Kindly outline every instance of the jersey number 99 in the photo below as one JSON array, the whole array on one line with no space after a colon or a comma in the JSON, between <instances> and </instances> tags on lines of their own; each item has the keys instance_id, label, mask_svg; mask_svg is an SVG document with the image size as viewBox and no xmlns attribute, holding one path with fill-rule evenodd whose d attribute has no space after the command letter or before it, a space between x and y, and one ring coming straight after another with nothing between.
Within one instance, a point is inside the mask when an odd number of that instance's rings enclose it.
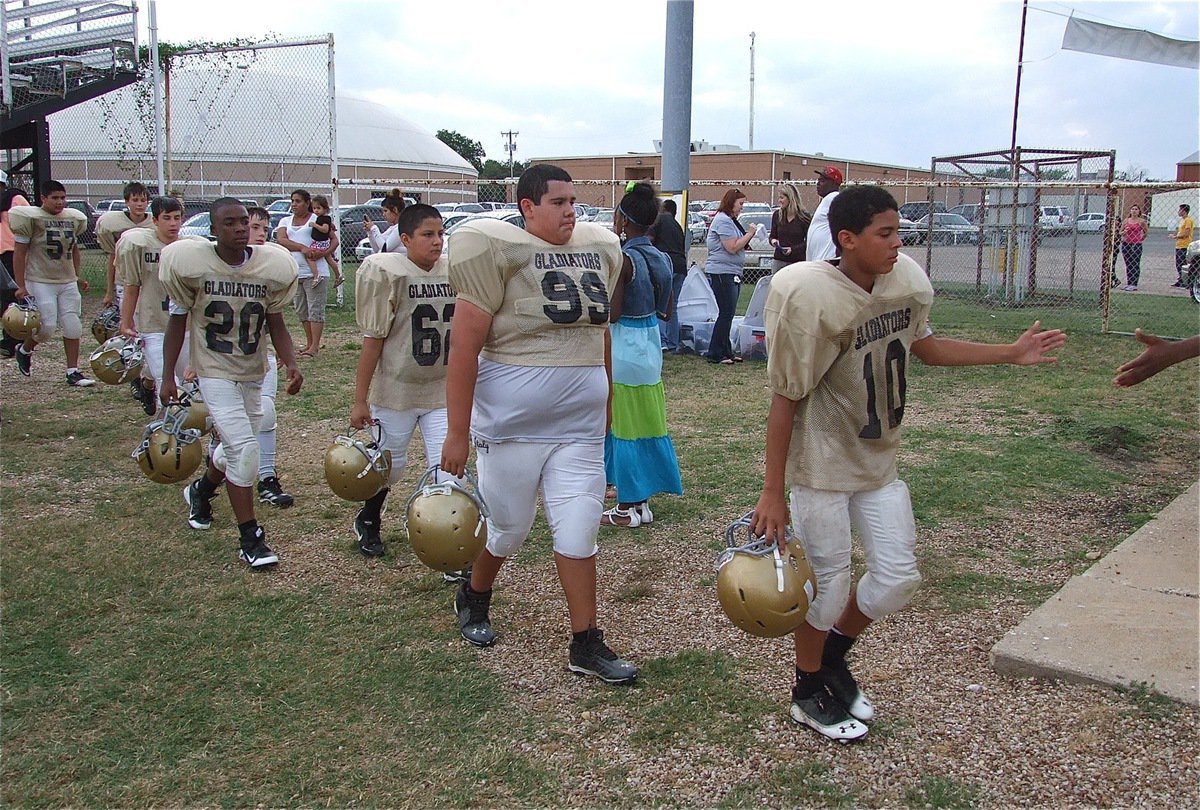
<instances>
[{"instance_id":1,"label":"jersey number 99","mask_svg":"<svg viewBox=\"0 0 1200 810\"><path fill-rule=\"evenodd\" d=\"M603 324L609 321L610 305L606 284L594 270L581 273L578 285L570 275L557 271L549 271L543 275L541 284L542 292L548 302L543 308L545 315L555 324L568 325L576 323L584 314L584 298L587 299L587 316L590 324Z\"/></svg>"}]
</instances>

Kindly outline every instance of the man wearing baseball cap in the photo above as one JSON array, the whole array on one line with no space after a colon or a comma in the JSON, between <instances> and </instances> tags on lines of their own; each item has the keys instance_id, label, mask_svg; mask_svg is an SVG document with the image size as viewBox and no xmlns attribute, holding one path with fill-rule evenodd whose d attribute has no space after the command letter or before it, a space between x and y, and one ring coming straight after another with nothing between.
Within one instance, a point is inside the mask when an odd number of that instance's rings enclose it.
<instances>
[{"instance_id":1,"label":"man wearing baseball cap","mask_svg":"<svg viewBox=\"0 0 1200 810\"><path fill-rule=\"evenodd\" d=\"M806 260L811 261L829 260L836 256L835 242L829 228L828 219L829 208L844 180L842 172L836 167L829 166L815 172L818 176L817 192L821 200L813 215L808 234L806 252Z\"/></svg>"}]
</instances>

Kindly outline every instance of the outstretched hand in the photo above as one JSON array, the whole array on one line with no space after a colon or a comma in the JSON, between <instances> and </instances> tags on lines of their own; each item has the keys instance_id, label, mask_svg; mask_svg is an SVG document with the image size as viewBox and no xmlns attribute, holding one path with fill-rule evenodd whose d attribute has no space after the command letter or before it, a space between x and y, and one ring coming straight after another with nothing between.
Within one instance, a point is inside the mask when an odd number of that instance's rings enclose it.
<instances>
[{"instance_id":1,"label":"outstretched hand","mask_svg":"<svg viewBox=\"0 0 1200 810\"><path fill-rule=\"evenodd\" d=\"M1058 358L1048 354L1059 349L1066 343L1066 333L1062 330L1042 330L1039 319L1017 339L1013 345L1015 353L1011 363L1015 365L1028 365L1057 362Z\"/></svg>"},{"instance_id":2,"label":"outstretched hand","mask_svg":"<svg viewBox=\"0 0 1200 810\"><path fill-rule=\"evenodd\" d=\"M1138 357L1120 366L1113 382L1117 387L1131 387L1151 377L1168 367L1191 357L1195 357L1200 349L1200 337L1179 341L1168 341L1136 328L1134 337L1147 347Z\"/></svg>"}]
</instances>

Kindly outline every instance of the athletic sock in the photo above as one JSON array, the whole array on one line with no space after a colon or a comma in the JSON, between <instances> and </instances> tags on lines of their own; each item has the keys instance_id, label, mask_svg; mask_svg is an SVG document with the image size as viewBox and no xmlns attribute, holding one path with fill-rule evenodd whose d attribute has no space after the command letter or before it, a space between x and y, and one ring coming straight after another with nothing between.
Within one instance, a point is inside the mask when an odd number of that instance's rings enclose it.
<instances>
[{"instance_id":1,"label":"athletic sock","mask_svg":"<svg viewBox=\"0 0 1200 810\"><path fill-rule=\"evenodd\" d=\"M846 654L857 638L843 635L835 626L828 634L825 641L822 658L822 665L827 666L836 665L844 662Z\"/></svg>"},{"instance_id":2,"label":"athletic sock","mask_svg":"<svg viewBox=\"0 0 1200 810\"><path fill-rule=\"evenodd\" d=\"M259 525L256 519L252 519L243 523L239 523L238 527L240 535L243 539L252 539Z\"/></svg>"},{"instance_id":3,"label":"athletic sock","mask_svg":"<svg viewBox=\"0 0 1200 810\"><path fill-rule=\"evenodd\" d=\"M277 451L277 442L276 429L262 431L256 435L260 452L260 462L258 476L260 481L276 475L275 466Z\"/></svg>"},{"instance_id":4,"label":"athletic sock","mask_svg":"<svg viewBox=\"0 0 1200 810\"><path fill-rule=\"evenodd\" d=\"M71 367L66 370L67 375L78 372L78 367Z\"/></svg>"},{"instance_id":5,"label":"athletic sock","mask_svg":"<svg viewBox=\"0 0 1200 810\"><path fill-rule=\"evenodd\" d=\"M206 474L198 478L197 490L197 494L207 499L212 497L217 490L218 484L211 481Z\"/></svg>"},{"instance_id":6,"label":"athletic sock","mask_svg":"<svg viewBox=\"0 0 1200 810\"><path fill-rule=\"evenodd\" d=\"M385 488L378 493L367 500L361 510L360 515L363 519L377 523L381 520L382 509L386 498L390 490Z\"/></svg>"},{"instance_id":7,"label":"athletic sock","mask_svg":"<svg viewBox=\"0 0 1200 810\"><path fill-rule=\"evenodd\" d=\"M801 699L809 697L825 688L824 683L820 676L819 672L807 672L797 667L796 670L796 683L793 692L793 696Z\"/></svg>"}]
</instances>

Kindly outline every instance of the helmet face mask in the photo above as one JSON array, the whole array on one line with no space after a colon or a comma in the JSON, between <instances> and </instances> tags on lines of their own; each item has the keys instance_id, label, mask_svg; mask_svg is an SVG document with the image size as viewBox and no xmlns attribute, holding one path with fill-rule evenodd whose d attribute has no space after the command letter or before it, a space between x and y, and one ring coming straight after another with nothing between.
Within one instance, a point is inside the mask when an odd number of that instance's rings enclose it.
<instances>
[{"instance_id":1,"label":"helmet face mask","mask_svg":"<svg viewBox=\"0 0 1200 810\"><path fill-rule=\"evenodd\" d=\"M24 300L15 302L5 310L2 318L4 330L15 339L24 341L33 337L40 329L41 323L39 310L34 296L27 296Z\"/></svg>"},{"instance_id":2,"label":"helmet face mask","mask_svg":"<svg viewBox=\"0 0 1200 810\"><path fill-rule=\"evenodd\" d=\"M103 344L108 340L118 335L120 330L120 310L114 303L102 308L93 321L91 327L91 332L98 343Z\"/></svg>"},{"instance_id":3,"label":"helmet face mask","mask_svg":"<svg viewBox=\"0 0 1200 810\"><path fill-rule=\"evenodd\" d=\"M326 481L335 494L346 500L360 502L368 500L388 486L392 467L391 452L380 448L381 436L378 432L374 438L368 435L366 441L357 437L358 429L345 434L336 436L325 454L324 467ZM381 431L376 422L377 431Z\"/></svg>"},{"instance_id":4,"label":"helmet face mask","mask_svg":"<svg viewBox=\"0 0 1200 810\"><path fill-rule=\"evenodd\" d=\"M488 509L479 491L477 480L469 470L465 472L464 479L470 488L453 479L437 484L439 467L435 465L425 471L405 507L405 529L415 554L427 566L443 573L460 570L473 562L487 542L486 520Z\"/></svg>"},{"instance_id":5,"label":"helmet face mask","mask_svg":"<svg viewBox=\"0 0 1200 810\"><path fill-rule=\"evenodd\" d=\"M183 427L186 412L174 405L164 411L163 417L147 426L142 440L131 454L144 474L156 483L173 484L188 479L202 463L204 455L199 432Z\"/></svg>"},{"instance_id":6,"label":"helmet face mask","mask_svg":"<svg viewBox=\"0 0 1200 810\"><path fill-rule=\"evenodd\" d=\"M749 634L762 637L778 637L793 632L804 622L809 607L816 595L816 580L799 544L788 530L786 548L782 549L773 541L754 536L750 530L752 511L730 525L726 532L726 549L719 554L716 562L718 598L723 610L735 625Z\"/></svg>"},{"instance_id":7,"label":"helmet face mask","mask_svg":"<svg viewBox=\"0 0 1200 810\"><path fill-rule=\"evenodd\" d=\"M118 385L130 382L141 374L143 363L143 353L141 341L118 335L105 341L89 358L90 366L96 378L107 384Z\"/></svg>"}]
</instances>

